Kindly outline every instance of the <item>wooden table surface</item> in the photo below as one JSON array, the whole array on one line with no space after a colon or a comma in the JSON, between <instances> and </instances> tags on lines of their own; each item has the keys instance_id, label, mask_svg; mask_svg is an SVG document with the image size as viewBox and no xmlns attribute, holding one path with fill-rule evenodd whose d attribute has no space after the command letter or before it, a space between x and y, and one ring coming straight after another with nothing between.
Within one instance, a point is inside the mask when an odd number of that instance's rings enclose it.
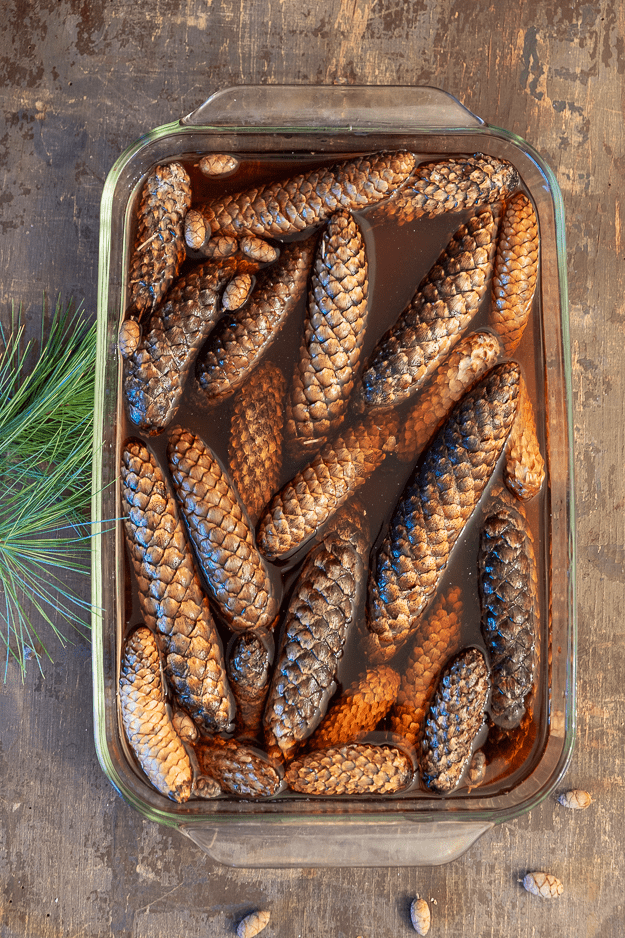
<instances>
[{"instance_id":1,"label":"wooden table surface","mask_svg":"<svg viewBox=\"0 0 625 938\"><path fill-rule=\"evenodd\" d=\"M566 812L551 797L527 815L493 829L458 860L438 868L243 870L217 866L184 836L145 820L118 797L99 767L93 743L90 647L85 639L63 649L55 645L43 679L32 667L23 681L11 665L0 691L1 826L0 830L1 938L155 938L163 935L208 938L233 934L238 919L255 907L272 911L267 938L387 938L413 934L407 909L416 893L433 901L432 936L621 938L625 933L624 795L625 477L623 472L625 376L625 258L620 209L625 169L624 129L625 13L617 1L542 3L537 0L326 0L322 4L299 0L145 0L84 3L80 0L8 0L3 4L0 49L4 125L1 129L0 314L8 324L12 304L21 304L31 326L41 321L41 293L83 300L90 316L95 316L100 196L106 174L122 150L148 129L185 115L216 89L242 83L428 84L448 90L488 122L514 132L535 146L555 171L564 196L568 250L577 506L579 626L578 735L566 784L590 790L595 801L587 812ZM565 896L550 903L529 896L517 880L528 869L548 869L564 882ZM88 598L87 578L74 584Z\"/></svg>"}]
</instances>

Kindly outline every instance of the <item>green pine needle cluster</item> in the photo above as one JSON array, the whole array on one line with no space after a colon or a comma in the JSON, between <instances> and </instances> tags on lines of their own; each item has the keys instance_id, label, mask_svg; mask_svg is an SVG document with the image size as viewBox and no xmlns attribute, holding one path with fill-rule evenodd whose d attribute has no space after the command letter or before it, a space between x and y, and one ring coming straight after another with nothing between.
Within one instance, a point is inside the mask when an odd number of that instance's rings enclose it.
<instances>
[{"instance_id":1,"label":"green pine needle cluster","mask_svg":"<svg viewBox=\"0 0 625 938\"><path fill-rule=\"evenodd\" d=\"M6 648L4 673L11 658L16 660L24 677L28 659L35 659L41 671L43 658L52 659L45 644L51 633L64 645L72 628L87 633L90 605L82 600L66 585L68 571L87 573L89 560L91 475L96 338L95 325L89 327L80 309L58 301L46 336L42 328L41 347L32 368L33 342L24 343L24 327L14 313L9 336L0 328L0 632Z\"/></svg>"}]
</instances>

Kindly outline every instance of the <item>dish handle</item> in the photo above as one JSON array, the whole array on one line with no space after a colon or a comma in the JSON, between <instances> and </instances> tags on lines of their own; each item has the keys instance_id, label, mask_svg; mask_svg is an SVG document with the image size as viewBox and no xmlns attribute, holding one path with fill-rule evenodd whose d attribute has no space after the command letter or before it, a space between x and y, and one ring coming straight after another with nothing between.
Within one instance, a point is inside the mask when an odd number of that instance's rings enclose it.
<instances>
[{"instance_id":1,"label":"dish handle","mask_svg":"<svg viewBox=\"0 0 625 938\"><path fill-rule=\"evenodd\" d=\"M269 85L244 85L226 88L216 92L179 122L184 126L234 130L248 128L261 132L297 130L301 129L351 132L379 130L428 133L442 130L466 131L485 126L483 121L466 108L454 96L440 89L427 86Z\"/></svg>"},{"instance_id":2,"label":"dish handle","mask_svg":"<svg viewBox=\"0 0 625 938\"><path fill-rule=\"evenodd\" d=\"M454 860L466 852L477 839L494 826L493 822L463 822L448 820L422 822L416 821L358 821L300 820L283 819L268 821L250 819L231 825L182 824L179 829L216 862L230 867L249 868L395 867L440 865Z\"/></svg>"}]
</instances>

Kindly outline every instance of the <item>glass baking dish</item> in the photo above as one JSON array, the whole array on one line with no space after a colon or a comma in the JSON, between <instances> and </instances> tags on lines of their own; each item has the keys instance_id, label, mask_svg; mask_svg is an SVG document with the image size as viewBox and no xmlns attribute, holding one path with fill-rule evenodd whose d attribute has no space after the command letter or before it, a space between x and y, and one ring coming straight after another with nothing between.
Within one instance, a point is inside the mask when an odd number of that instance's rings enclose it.
<instances>
[{"instance_id":1,"label":"glass baking dish","mask_svg":"<svg viewBox=\"0 0 625 938\"><path fill-rule=\"evenodd\" d=\"M486 124L444 91L428 87L252 86L221 90L182 120L150 130L120 156L108 175L102 198L98 293L98 347L94 431L92 598L93 685L96 747L103 770L121 796L148 819L177 828L220 863L245 867L398 866L441 864L460 856L484 832L533 808L556 787L570 759L575 733L575 556L570 371L563 212L560 191L553 174L535 150L515 135ZM118 486L120 448L125 437L135 433L124 412L117 338L128 304L128 263L137 198L145 178L157 164L179 160L191 164L206 153L235 153L243 160L288 162L291 173L300 161L328 163L340 156L405 147L424 160L479 152L506 159L515 166L538 214L541 237L540 275L529 332L518 353L533 398L548 476L541 492L528 506L542 573L540 675L537 697L538 722L533 746L522 765L483 788L462 788L443 798L418 789L404 797L311 799L289 796L256 802L232 797L175 804L157 792L144 777L132 757L119 720L118 687L121 646L126 631L124 593L129 588ZM457 217L444 223L452 230L460 224Z\"/></svg>"}]
</instances>

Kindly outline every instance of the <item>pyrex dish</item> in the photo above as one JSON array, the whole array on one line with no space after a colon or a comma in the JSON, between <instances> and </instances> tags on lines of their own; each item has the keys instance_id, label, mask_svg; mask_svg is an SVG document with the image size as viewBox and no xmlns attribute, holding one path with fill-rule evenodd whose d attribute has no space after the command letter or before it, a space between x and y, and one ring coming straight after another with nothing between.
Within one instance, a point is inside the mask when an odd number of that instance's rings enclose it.
<instances>
[{"instance_id":1,"label":"pyrex dish","mask_svg":"<svg viewBox=\"0 0 625 938\"><path fill-rule=\"evenodd\" d=\"M571 755L575 722L575 586L570 375L563 213L560 192L552 173L534 149L514 135L484 123L448 94L433 88L265 86L232 88L214 95L187 117L149 132L122 154L107 177L102 200L98 302L98 338L93 493L93 518L98 532L93 546L93 672L96 747L103 770L121 796L147 818L181 830L218 862L244 867L434 865L459 857L482 833L533 808L557 786ZM128 305L128 266L137 196L148 173L160 163L178 160L190 166L206 153L225 152L297 173L299 165L385 149L410 149L423 160L480 152L506 159L515 166L538 214L541 237L540 274L532 317L518 354L534 403L547 476L542 492L528 504L541 575L541 645L534 742L523 763L506 768L493 782L469 791L465 786L444 798L420 789L395 797L308 799L291 794L259 802L228 797L175 804L154 790L133 760L119 720L118 689L121 646L128 627L139 623L135 609L132 622L125 622L125 597L133 588L126 558L118 485L120 449L124 439L137 432L124 413L117 335ZM421 220L405 230L415 251L428 236ZM457 215L436 230L454 230L462 222ZM393 244L397 265L407 252Z\"/></svg>"}]
</instances>

